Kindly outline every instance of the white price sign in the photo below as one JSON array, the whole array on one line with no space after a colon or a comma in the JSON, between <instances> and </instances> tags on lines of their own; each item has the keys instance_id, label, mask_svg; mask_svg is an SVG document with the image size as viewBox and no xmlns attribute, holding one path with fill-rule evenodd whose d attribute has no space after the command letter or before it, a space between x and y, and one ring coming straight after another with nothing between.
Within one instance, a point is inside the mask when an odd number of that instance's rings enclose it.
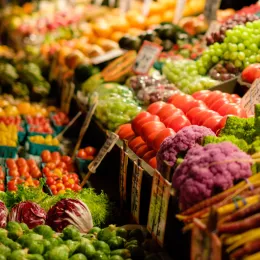
<instances>
[{"instance_id":1,"label":"white price sign","mask_svg":"<svg viewBox=\"0 0 260 260\"><path fill-rule=\"evenodd\" d=\"M133 66L133 71L137 74L143 75L147 74L149 70L153 65L157 58L160 54L163 48L162 47L162 46L146 41L145 40L139 51L134 65Z\"/></svg>"},{"instance_id":2,"label":"white price sign","mask_svg":"<svg viewBox=\"0 0 260 260\"><path fill-rule=\"evenodd\" d=\"M184 10L186 2L186 0L178 0L176 5L173 21L173 23L178 24L178 23L182 17L183 15Z\"/></svg>"},{"instance_id":3,"label":"white price sign","mask_svg":"<svg viewBox=\"0 0 260 260\"><path fill-rule=\"evenodd\" d=\"M247 115L250 116L250 115L254 115L254 109L256 104L260 103L260 79L256 79L251 86L245 95L242 97L241 102L242 105L246 111Z\"/></svg>"}]
</instances>

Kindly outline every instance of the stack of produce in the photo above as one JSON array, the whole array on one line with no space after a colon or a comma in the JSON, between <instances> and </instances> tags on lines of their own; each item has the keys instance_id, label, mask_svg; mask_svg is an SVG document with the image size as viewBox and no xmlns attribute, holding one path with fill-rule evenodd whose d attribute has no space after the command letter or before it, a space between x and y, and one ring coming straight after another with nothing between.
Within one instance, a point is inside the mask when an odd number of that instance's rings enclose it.
<instances>
[{"instance_id":1,"label":"stack of produce","mask_svg":"<svg viewBox=\"0 0 260 260\"><path fill-rule=\"evenodd\" d=\"M49 134L54 134L54 131L51 126L50 121L49 119L42 116L27 116L26 115L25 120L27 124L27 129L29 133L41 134L45 135Z\"/></svg>"},{"instance_id":2,"label":"stack of produce","mask_svg":"<svg viewBox=\"0 0 260 260\"><path fill-rule=\"evenodd\" d=\"M18 135L17 126L10 124L12 125L5 125L4 123L0 123L0 146L5 146L16 147L17 145L18 139Z\"/></svg>"}]
</instances>

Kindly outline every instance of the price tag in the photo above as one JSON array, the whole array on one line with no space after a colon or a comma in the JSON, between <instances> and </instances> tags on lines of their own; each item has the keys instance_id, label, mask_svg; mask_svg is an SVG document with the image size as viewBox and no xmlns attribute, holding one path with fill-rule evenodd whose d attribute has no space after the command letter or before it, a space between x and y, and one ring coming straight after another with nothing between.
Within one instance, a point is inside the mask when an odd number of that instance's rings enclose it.
<instances>
[{"instance_id":1,"label":"price tag","mask_svg":"<svg viewBox=\"0 0 260 260\"><path fill-rule=\"evenodd\" d=\"M111 60L117 58L125 53L127 51L120 49L117 49L109 51L103 55L101 55L91 59L91 63L95 65L97 65Z\"/></svg>"},{"instance_id":2,"label":"price tag","mask_svg":"<svg viewBox=\"0 0 260 260\"><path fill-rule=\"evenodd\" d=\"M121 148L120 163L120 181L119 179L120 187L120 192L121 206L123 206L123 204L126 200L126 189L127 175L128 159L129 157L127 151L126 153L126 149L127 145L125 140L124 139L123 148Z\"/></svg>"},{"instance_id":3,"label":"price tag","mask_svg":"<svg viewBox=\"0 0 260 260\"><path fill-rule=\"evenodd\" d=\"M186 0L178 0L176 4L176 5L173 21L174 24L178 24L183 15L184 10L186 2Z\"/></svg>"},{"instance_id":4,"label":"price tag","mask_svg":"<svg viewBox=\"0 0 260 260\"><path fill-rule=\"evenodd\" d=\"M199 220L195 218L193 222L194 224L192 231L191 252L191 260L198 260L196 259L205 260L221 260L221 253L222 251L221 246L222 248L221 242L217 236L217 235L213 233L208 231L206 226Z\"/></svg>"},{"instance_id":5,"label":"price tag","mask_svg":"<svg viewBox=\"0 0 260 260\"><path fill-rule=\"evenodd\" d=\"M204 16L208 24L210 24L212 20L217 20L217 10L219 9L221 2L221 0L207 0L205 5L204 12Z\"/></svg>"},{"instance_id":6,"label":"price tag","mask_svg":"<svg viewBox=\"0 0 260 260\"><path fill-rule=\"evenodd\" d=\"M131 202L131 212L133 217L137 224L139 224L140 208L141 189L143 173L143 169L139 166L137 162L135 161L134 163L132 179Z\"/></svg>"},{"instance_id":7,"label":"price tag","mask_svg":"<svg viewBox=\"0 0 260 260\"><path fill-rule=\"evenodd\" d=\"M158 171L155 171L153 176L153 180L151 196L149 211L147 228L148 230L157 241L159 245L163 246L164 244L164 238L167 218L168 212L168 207L170 195L171 185L168 181L163 178Z\"/></svg>"},{"instance_id":8,"label":"price tag","mask_svg":"<svg viewBox=\"0 0 260 260\"><path fill-rule=\"evenodd\" d=\"M241 102L242 105L246 111L247 115L254 115L254 110L255 104L256 104L260 103L260 79L256 79L251 86L245 95L242 97Z\"/></svg>"},{"instance_id":9,"label":"price tag","mask_svg":"<svg viewBox=\"0 0 260 260\"><path fill-rule=\"evenodd\" d=\"M90 172L95 173L97 168L100 164L106 155L114 146L119 138L120 137L116 134L112 132L110 132L108 137L106 141L100 150L98 154L94 159L89 165L88 168Z\"/></svg>"},{"instance_id":10,"label":"price tag","mask_svg":"<svg viewBox=\"0 0 260 260\"><path fill-rule=\"evenodd\" d=\"M143 75L147 74L149 70L153 65L156 60L159 56L163 48L160 45L146 41L145 40L139 51L134 65L133 64L133 69L134 73Z\"/></svg>"}]
</instances>

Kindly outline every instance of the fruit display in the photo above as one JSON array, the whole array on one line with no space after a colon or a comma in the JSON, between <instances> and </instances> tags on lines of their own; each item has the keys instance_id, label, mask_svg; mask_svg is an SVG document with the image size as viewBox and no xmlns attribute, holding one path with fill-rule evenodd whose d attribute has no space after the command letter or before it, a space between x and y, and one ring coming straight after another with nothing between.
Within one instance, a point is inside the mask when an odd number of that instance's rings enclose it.
<instances>
[{"instance_id":1,"label":"fruit display","mask_svg":"<svg viewBox=\"0 0 260 260\"><path fill-rule=\"evenodd\" d=\"M53 123L54 124L58 126L66 126L69 122L69 118L64 112L58 111L60 112L54 113L51 117L51 119Z\"/></svg>"},{"instance_id":2,"label":"fruit display","mask_svg":"<svg viewBox=\"0 0 260 260\"><path fill-rule=\"evenodd\" d=\"M0 191L5 191L5 176L6 178L5 173L2 167L0 167Z\"/></svg>"},{"instance_id":3,"label":"fruit display","mask_svg":"<svg viewBox=\"0 0 260 260\"><path fill-rule=\"evenodd\" d=\"M18 133L17 126L13 125L7 125L7 127L4 123L0 123L0 145L2 146L6 146L15 147L17 146L18 138Z\"/></svg>"},{"instance_id":4,"label":"fruit display","mask_svg":"<svg viewBox=\"0 0 260 260\"><path fill-rule=\"evenodd\" d=\"M238 68L236 68L234 64L230 62L226 63L222 62L220 63L219 63L215 66L209 71L209 76L214 79L217 80L226 81L231 79L237 76L239 73L240 72Z\"/></svg>"},{"instance_id":5,"label":"fruit display","mask_svg":"<svg viewBox=\"0 0 260 260\"><path fill-rule=\"evenodd\" d=\"M50 135L48 135L45 137L41 135L36 135L34 136L30 136L29 138L30 142L38 144L40 144L52 146L58 146L60 144L58 139L53 137Z\"/></svg>"},{"instance_id":6,"label":"fruit display","mask_svg":"<svg viewBox=\"0 0 260 260\"><path fill-rule=\"evenodd\" d=\"M259 68L260 68L259 64L252 64L248 66L242 71L241 76L242 80L247 83L252 84L256 79L260 77L260 73Z\"/></svg>"},{"instance_id":7,"label":"fruit display","mask_svg":"<svg viewBox=\"0 0 260 260\"><path fill-rule=\"evenodd\" d=\"M88 160L93 160L94 156L95 156L97 151L96 150L94 147L88 146L84 148L79 150L77 154L77 157L81 159Z\"/></svg>"},{"instance_id":8,"label":"fruit display","mask_svg":"<svg viewBox=\"0 0 260 260\"><path fill-rule=\"evenodd\" d=\"M178 60L176 61L166 61L163 67L163 73L169 81L176 85L180 90L186 93L191 94L197 91L210 88L218 84L219 82L210 78L210 77L198 75L200 74L197 65L196 67L196 62L191 60Z\"/></svg>"},{"instance_id":9,"label":"fruit display","mask_svg":"<svg viewBox=\"0 0 260 260\"><path fill-rule=\"evenodd\" d=\"M54 131L51 126L50 121L49 119L42 116L26 116L25 120L28 126L28 130L30 133L45 134L54 134Z\"/></svg>"}]
</instances>

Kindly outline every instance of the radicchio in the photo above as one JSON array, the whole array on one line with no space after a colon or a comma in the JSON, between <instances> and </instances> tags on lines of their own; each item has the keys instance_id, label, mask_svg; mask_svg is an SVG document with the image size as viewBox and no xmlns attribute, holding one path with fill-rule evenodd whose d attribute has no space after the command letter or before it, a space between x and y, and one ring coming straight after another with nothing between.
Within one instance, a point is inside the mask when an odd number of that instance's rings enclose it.
<instances>
[{"instance_id":1,"label":"radicchio","mask_svg":"<svg viewBox=\"0 0 260 260\"><path fill-rule=\"evenodd\" d=\"M93 226L93 222L91 213L89 209L86 204L79 200L75 199L62 199L57 203L48 211L47 215L46 224L50 226L54 230L57 232L61 232L65 227L69 225L73 225L78 228L81 233L87 233Z\"/></svg>"},{"instance_id":2,"label":"radicchio","mask_svg":"<svg viewBox=\"0 0 260 260\"><path fill-rule=\"evenodd\" d=\"M5 228L7 223L8 214L8 210L5 205L4 202L0 201L0 228Z\"/></svg>"},{"instance_id":3,"label":"radicchio","mask_svg":"<svg viewBox=\"0 0 260 260\"><path fill-rule=\"evenodd\" d=\"M25 202L21 202L14 206L11 210L9 214L9 221L15 221L21 223L25 223L31 229L39 225L41 225L45 224L46 217L46 213L44 209L43 209L37 204L33 202L27 201Z\"/></svg>"}]
</instances>

